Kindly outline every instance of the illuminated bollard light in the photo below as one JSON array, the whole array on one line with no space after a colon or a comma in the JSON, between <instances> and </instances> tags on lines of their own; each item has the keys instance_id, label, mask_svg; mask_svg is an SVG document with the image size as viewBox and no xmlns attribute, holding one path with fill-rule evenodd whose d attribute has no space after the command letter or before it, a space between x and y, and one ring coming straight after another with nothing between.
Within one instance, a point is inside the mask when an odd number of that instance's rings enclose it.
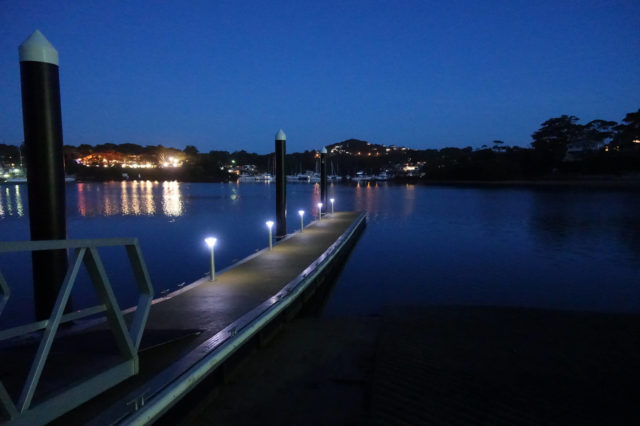
<instances>
[{"instance_id":1,"label":"illuminated bollard light","mask_svg":"<svg viewBox=\"0 0 640 426\"><path fill-rule=\"evenodd\" d=\"M321 203L317 203L318 211L318 220L321 220L322 210L322 206L324 205L320 202Z\"/></svg>"},{"instance_id":2,"label":"illuminated bollard light","mask_svg":"<svg viewBox=\"0 0 640 426\"><path fill-rule=\"evenodd\" d=\"M215 273L214 252L214 247L217 240L216 238L211 237L207 237L206 239L205 237L205 242L210 249L211 257L210 277L210 281L214 281L215 277Z\"/></svg>"},{"instance_id":3,"label":"illuminated bollard light","mask_svg":"<svg viewBox=\"0 0 640 426\"><path fill-rule=\"evenodd\" d=\"M333 198L330 199L331 205L331 213L333 216L334 212L334 203L335 199Z\"/></svg>"},{"instance_id":4,"label":"illuminated bollard light","mask_svg":"<svg viewBox=\"0 0 640 426\"><path fill-rule=\"evenodd\" d=\"M304 217L304 210L299 210L298 213L300 215L301 225L301 232L303 232L304 228L303 215Z\"/></svg>"},{"instance_id":5,"label":"illuminated bollard light","mask_svg":"<svg viewBox=\"0 0 640 426\"><path fill-rule=\"evenodd\" d=\"M269 236L269 250L272 250L272 228L274 224L274 222L272 221L267 221L266 224L268 228Z\"/></svg>"}]
</instances>

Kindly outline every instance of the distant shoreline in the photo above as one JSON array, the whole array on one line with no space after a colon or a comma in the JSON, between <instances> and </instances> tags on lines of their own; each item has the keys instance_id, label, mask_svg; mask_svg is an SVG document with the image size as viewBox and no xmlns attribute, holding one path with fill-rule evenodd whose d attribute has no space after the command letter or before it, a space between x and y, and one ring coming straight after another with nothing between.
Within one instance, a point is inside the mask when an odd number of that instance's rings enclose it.
<instances>
[{"instance_id":1,"label":"distant shoreline","mask_svg":"<svg viewBox=\"0 0 640 426\"><path fill-rule=\"evenodd\" d=\"M496 188L519 187L553 188L558 187L578 187L585 188L589 187L603 189L609 188L628 189L640 189L640 175L627 175L625 176L613 176L557 178L548 178L509 180L475 180L471 179L459 180L433 180L421 178L402 178L392 179L386 182L393 184L417 184L428 186L491 187ZM160 179L145 178L137 179L99 179L94 177L77 179L77 182L85 183L104 182L141 181L152 180L161 182L166 181L178 181L184 183L236 183L232 180L216 179L181 179L175 176L164 176ZM343 181L342 184L351 185L356 183L352 181ZM17 184L19 183L0 181L0 184Z\"/></svg>"}]
</instances>

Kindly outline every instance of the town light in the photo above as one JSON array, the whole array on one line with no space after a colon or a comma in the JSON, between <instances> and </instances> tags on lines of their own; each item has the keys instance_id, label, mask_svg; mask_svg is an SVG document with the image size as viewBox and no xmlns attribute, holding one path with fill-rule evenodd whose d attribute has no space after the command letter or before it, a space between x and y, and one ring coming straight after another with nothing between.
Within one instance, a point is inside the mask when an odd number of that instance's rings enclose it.
<instances>
[{"instance_id":1,"label":"town light","mask_svg":"<svg viewBox=\"0 0 640 426\"><path fill-rule=\"evenodd\" d=\"M321 220L322 211L322 207L323 205L320 201L318 204L317 202L318 212L318 220Z\"/></svg>"},{"instance_id":2,"label":"town light","mask_svg":"<svg viewBox=\"0 0 640 426\"><path fill-rule=\"evenodd\" d=\"M215 273L214 252L214 247L217 240L216 238L212 237L207 237L206 239L205 237L205 242L210 249L211 257L210 279L210 281L214 281L215 277Z\"/></svg>"},{"instance_id":3,"label":"town light","mask_svg":"<svg viewBox=\"0 0 640 426\"><path fill-rule=\"evenodd\" d=\"M304 217L304 210L299 210L298 213L300 215L301 225L301 232L303 232L304 228L303 215Z\"/></svg>"},{"instance_id":4,"label":"town light","mask_svg":"<svg viewBox=\"0 0 640 426\"><path fill-rule=\"evenodd\" d=\"M333 216L334 213L334 203L335 199L333 198L330 199L331 205L331 212Z\"/></svg>"},{"instance_id":5,"label":"town light","mask_svg":"<svg viewBox=\"0 0 640 426\"><path fill-rule=\"evenodd\" d=\"M274 222L272 221L267 221L266 224L268 228L269 234L269 250L272 250L272 228L274 224Z\"/></svg>"}]
</instances>

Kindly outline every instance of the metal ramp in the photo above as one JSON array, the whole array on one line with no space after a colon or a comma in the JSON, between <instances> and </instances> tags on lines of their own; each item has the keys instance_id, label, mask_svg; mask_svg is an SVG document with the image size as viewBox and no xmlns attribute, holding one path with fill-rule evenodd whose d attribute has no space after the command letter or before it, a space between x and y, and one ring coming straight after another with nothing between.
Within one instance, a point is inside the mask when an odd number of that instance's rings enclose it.
<instances>
[{"instance_id":1,"label":"metal ramp","mask_svg":"<svg viewBox=\"0 0 640 426\"><path fill-rule=\"evenodd\" d=\"M40 339L34 356L17 398L13 397L4 384L0 381L0 413L8 424L44 424L74 408L138 372L138 351L153 297L153 290L137 239L133 238L116 239L64 240L13 242L0 242L0 253L70 249L74 250L65 278L61 286L53 309L49 319L18 326L0 331L0 342L8 342L21 336L31 335ZM34 397L42 378L44 367L52 358L52 346L60 325L98 314L104 314L116 344L118 354L116 362L101 371L77 381L73 380L59 391L38 400ZM98 252L98 247L124 246L136 281L139 294L138 302L129 328L126 324ZM91 282L101 304L77 311L65 314L65 308L82 266L86 268ZM0 316L11 296L10 287L0 271ZM74 350L82 352L92 340L75 339L72 345Z\"/></svg>"}]
</instances>

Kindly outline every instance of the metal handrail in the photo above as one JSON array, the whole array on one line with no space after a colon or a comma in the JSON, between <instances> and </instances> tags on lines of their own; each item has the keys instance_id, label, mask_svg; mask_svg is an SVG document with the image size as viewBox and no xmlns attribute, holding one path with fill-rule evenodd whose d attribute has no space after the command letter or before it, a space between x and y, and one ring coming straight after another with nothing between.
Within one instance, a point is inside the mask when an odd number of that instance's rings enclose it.
<instances>
[{"instance_id":1,"label":"metal handrail","mask_svg":"<svg viewBox=\"0 0 640 426\"><path fill-rule=\"evenodd\" d=\"M7 252L36 251L48 250L81 248L115 246L121 246L138 245L138 239L133 237L126 238L83 239L47 240L0 242L0 253Z\"/></svg>"},{"instance_id":2,"label":"metal handrail","mask_svg":"<svg viewBox=\"0 0 640 426\"><path fill-rule=\"evenodd\" d=\"M41 330L46 328L50 321L51 320L47 319L3 330L0 330L0 341L7 340ZM102 304L69 313L62 316L60 320L60 324L70 322L106 311L106 306Z\"/></svg>"},{"instance_id":3,"label":"metal handrail","mask_svg":"<svg viewBox=\"0 0 640 426\"><path fill-rule=\"evenodd\" d=\"M74 253L59 291L50 318L0 331L0 341L43 330L40 343L17 403L12 400L3 384L0 381L0 409L12 424L44 424L138 372L138 351L153 297L153 289L137 238L101 239L26 241L0 242L0 253L27 251L74 249ZM120 364L83 381L33 406L33 398L38 385L56 333L60 324L101 313L105 314L123 360ZM97 247L124 246L129 259L140 295L131 325L128 329L99 255ZM80 269L84 265L101 303L95 306L71 313L63 314ZM10 288L0 271L0 316L11 295Z\"/></svg>"}]
</instances>

